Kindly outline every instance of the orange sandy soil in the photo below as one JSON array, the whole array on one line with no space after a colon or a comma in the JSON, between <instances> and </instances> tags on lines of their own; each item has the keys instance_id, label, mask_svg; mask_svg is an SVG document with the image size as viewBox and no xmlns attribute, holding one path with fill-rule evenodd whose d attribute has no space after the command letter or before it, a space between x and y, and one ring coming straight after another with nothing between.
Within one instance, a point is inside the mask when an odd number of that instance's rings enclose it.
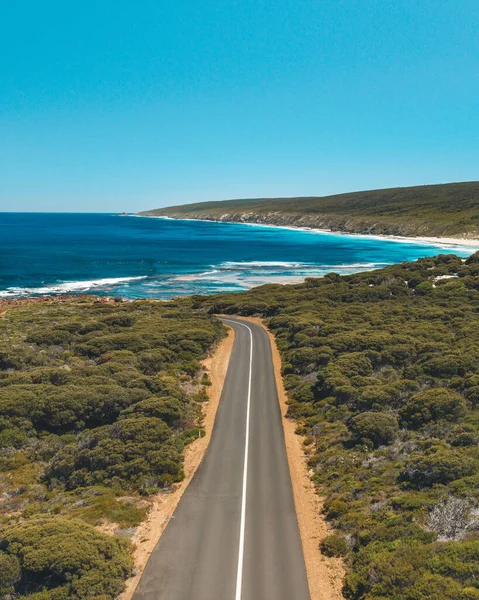
<instances>
[{"instance_id":1,"label":"orange sandy soil","mask_svg":"<svg viewBox=\"0 0 479 600\"><path fill-rule=\"evenodd\" d=\"M317 493L314 485L311 480L306 457L303 448L304 437L295 433L296 425L293 420L286 418L287 408L287 395L283 385L281 373L281 358L273 335L259 318L243 318L243 320L253 322L260 325L268 332L272 350L273 362L284 429L286 447L298 521L302 542L310 592L311 600L343 600L342 588L345 571L342 559L338 558L329 558L322 555L319 549L319 543L332 531L322 515L323 500Z\"/></svg>"},{"instance_id":2,"label":"orange sandy soil","mask_svg":"<svg viewBox=\"0 0 479 600\"><path fill-rule=\"evenodd\" d=\"M204 409L203 429L205 429L206 435L188 445L185 451L184 467L185 477L172 493L155 495L147 519L137 528L133 537L134 551L133 556L136 570L135 575L127 581L125 591L119 596L119 600L131 600L149 558L167 525L181 498L204 456L210 440L218 406L231 354L234 338L234 330L228 329L228 335L220 344L212 355L202 362L204 369L208 372L212 385L207 388L209 399Z\"/></svg>"}]
</instances>

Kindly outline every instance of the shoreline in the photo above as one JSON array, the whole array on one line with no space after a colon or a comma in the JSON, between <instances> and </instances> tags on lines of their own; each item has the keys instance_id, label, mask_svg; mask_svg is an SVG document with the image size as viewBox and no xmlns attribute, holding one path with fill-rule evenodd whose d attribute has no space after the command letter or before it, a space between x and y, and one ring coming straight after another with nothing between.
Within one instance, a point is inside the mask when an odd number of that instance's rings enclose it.
<instances>
[{"instance_id":1,"label":"shoreline","mask_svg":"<svg viewBox=\"0 0 479 600\"><path fill-rule=\"evenodd\" d=\"M245 225L257 227L273 228L314 233L358 238L373 239L420 245L427 245L440 247L447 246L445 247L479 248L479 239L442 237L432 236L405 236L373 234L336 231L330 229L326 229L288 225L280 225L242 221L232 221L217 219L183 218L164 215L128 215L137 218L150 218L167 220L190 221L195 221L213 223L225 223L235 225Z\"/></svg>"}]
</instances>

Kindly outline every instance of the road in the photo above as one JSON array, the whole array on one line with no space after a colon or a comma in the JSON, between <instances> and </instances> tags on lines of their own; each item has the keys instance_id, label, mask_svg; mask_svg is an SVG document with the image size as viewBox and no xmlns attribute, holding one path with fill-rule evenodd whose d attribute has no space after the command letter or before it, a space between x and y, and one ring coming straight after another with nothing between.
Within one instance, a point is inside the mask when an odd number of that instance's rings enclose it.
<instances>
[{"instance_id":1,"label":"road","mask_svg":"<svg viewBox=\"0 0 479 600\"><path fill-rule=\"evenodd\" d=\"M132 600L306 600L310 599L289 471L268 335L259 325L225 317L224 322L235 329L235 340L211 440L207 452L149 560Z\"/></svg>"}]
</instances>

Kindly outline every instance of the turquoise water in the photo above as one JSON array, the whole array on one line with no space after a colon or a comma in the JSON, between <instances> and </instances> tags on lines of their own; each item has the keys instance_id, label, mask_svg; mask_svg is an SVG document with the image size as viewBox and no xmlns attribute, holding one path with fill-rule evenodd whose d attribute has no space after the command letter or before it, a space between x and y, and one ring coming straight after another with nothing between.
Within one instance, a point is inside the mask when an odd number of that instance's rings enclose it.
<instances>
[{"instance_id":1,"label":"turquoise water","mask_svg":"<svg viewBox=\"0 0 479 600\"><path fill-rule=\"evenodd\" d=\"M0 298L63 293L92 293L130 298L171 298L179 295L244 290L256 285L271 282L289 283L334 271L342 274L368 270L399 262L442 253L454 253L465 257L473 252L472 248L405 243L369 237L339 235L280 228L234 224L118 216L105 214L62 214L0 213Z\"/></svg>"}]
</instances>

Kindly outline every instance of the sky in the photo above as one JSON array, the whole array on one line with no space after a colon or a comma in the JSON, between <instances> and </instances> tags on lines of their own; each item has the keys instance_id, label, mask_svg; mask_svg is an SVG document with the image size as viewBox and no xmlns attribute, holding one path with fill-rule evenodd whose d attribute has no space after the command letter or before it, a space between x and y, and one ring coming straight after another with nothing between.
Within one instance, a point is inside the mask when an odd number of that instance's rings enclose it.
<instances>
[{"instance_id":1,"label":"sky","mask_svg":"<svg viewBox=\"0 0 479 600\"><path fill-rule=\"evenodd\" d=\"M479 179L479 2L475 0L207 0L82 0L60 1L17 0L3 3L0 24L0 211L46 211L129 212L189 202L232 198L321 195L368 189Z\"/></svg>"}]
</instances>

